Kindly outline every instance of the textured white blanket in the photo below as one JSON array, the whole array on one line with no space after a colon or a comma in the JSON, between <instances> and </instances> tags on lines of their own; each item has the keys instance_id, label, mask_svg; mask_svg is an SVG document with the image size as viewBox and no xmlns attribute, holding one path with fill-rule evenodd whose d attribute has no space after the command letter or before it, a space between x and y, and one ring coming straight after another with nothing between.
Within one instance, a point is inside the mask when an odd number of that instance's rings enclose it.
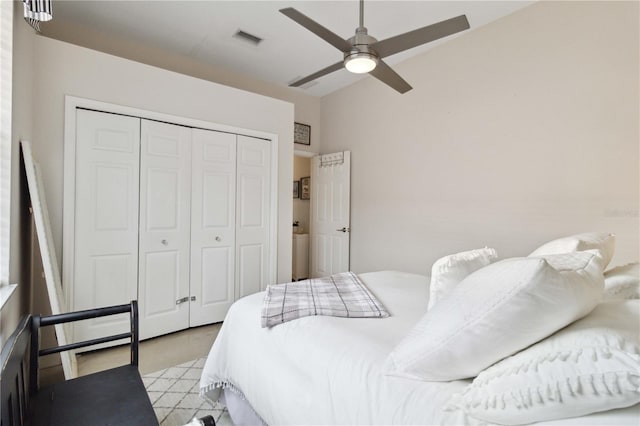
<instances>
[{"instance_id":1,"label":"textured white blanket","mask_svg":"<svg viewBox=\"0 0 640 426\"><path fill-rule=\"evenodd\" d=\"M322 316L310 316L275 327L263 328L259 326L264 293L254 294L239 300L231 307L207 359L200 382L200 392L214 402L218 399L221 389L228 389L249 402L257 414L269 425L453 425L478 424L457 409L450 411L444 410L453 394L462 392L470 381L426 382L383 375L383 365L390 352L424 314L428 303L429 279L423 276L390 271L360 274L360 278L392 315L383 321L369 318L350 319ZM634 407L601 413L579 418L553 421L553 425L637 425L640 404Z\"/></svg>"},{"instance_id":2,"label":"textured white blanket","mask_svg":"<svg viewBox=\"0 0 640 426\"><path fill-rule=\"evenodd\" d=\"M299 318L316 315L355 318L382 318L390 316L384 307L353 272L344 272L327 277L310 279L296 282L272 285L267 287L262 310L261 321L262 327L270 327Z\"/></svg>"}]
</instances>

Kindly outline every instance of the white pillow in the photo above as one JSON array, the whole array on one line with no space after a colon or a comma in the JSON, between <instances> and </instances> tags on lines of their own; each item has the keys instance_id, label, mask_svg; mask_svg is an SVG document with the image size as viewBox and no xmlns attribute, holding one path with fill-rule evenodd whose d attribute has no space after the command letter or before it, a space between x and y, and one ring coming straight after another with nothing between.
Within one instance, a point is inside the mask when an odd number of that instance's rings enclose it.
<instances>
[{"instance_id":1,"label":"white pillow","mask_svg":"<svg viewBox=\"0 0 640 426\"><path fill-rule=\"evenodd\" d=\"M640 300L612 301L601 303L585 318L574 323L550 337L490 367L478 375L462 394L452 397L452 405L462 408L468 415L487 422L511 425L580 416L595 412L630 406L640 401Z\"/></svg>"},{"instance_id":2,"label":"white pillow","mask_svg":"<svg viewBox=\"0 0 640 426\"><path fill-rule=\"evenodd\" d=\"M605 286L604 295L605 299L640 299L640 263L636 262L622 266L615 267L605 272L604 277Z\"/></svg>"},{"instance_id":3,"label":"white pillow","mask_svg":"<svg viewBox=\"0 0 640 426\"><path fill-rule=\"evenodd\" d=\"M467 277L444 299L435 305L394 349L386 360L385 373L393 375L426 381L447 381L472 377L492 364L536 342L589 313L601 298L603 286L601 259L597 251L585 251L541 258L514 258L497 262L478 270Z\"/></svg>"},{"instance_id":4,"label":"white pillow","mask_svg":"<svg viewBox=\"0 0 640 426\"><path fill-rule=\"evenodd\" d=\"M442 299L456 286L471 273L493 262L497 259L497 254L495 249L484 247L486 248L472 250L458 253L446 256L439 259L433 264L431 273L430 294L428 305L428 309L431 309L435 303Z\"/></svg>"},{"instance_id":5,"label":"white pillow","mask_svg":"<svg viewBox=\"0 0 640 426\"><path fill-rule=\"evenodd\" d=\"M591 233L583 233L554 240L544 244L531 253L528 257L537 257L546 255L568 253L577 251L592 250L594 249L600 251L603 259L603 269L609 264L613 256L615 248L615 234L601 233L589 232Z\"/></svg>"}]
</instances>

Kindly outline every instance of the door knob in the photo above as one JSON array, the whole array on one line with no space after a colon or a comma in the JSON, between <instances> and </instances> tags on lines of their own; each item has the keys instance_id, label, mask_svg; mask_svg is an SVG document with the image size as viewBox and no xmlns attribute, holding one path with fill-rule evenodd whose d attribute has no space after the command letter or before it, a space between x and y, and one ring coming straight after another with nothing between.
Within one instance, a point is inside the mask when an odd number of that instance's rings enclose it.
<instances>
[{"instance_id":1,"label":"door knob","mask_svg":"<svg viewBox=\"0 0 640 426\"><path fill-rule=\"evenodd\" d=\"M219 242L222 240L220 236L216 236L215 239L218 243Z\"/></svg>"},{"instance_id":2,"label":"door knob","mask_svg":"<svg viewBox=\"0 0 640 426\"><path fill-rule=\"evenodd\" d=\"M344 227L340 229L335 230L337 231L345 233L349 232L351 230L348 228Z\"/></svg>"},{"instance_id":3,"label":"door knob","mask_svg":"<svg viewBox=\"0 0 640 426\"><path fill-rule=\"evenodd\" d=\"M162 239L164 240L161 240L161 243L166 246L168 245L168 241L166 239Z\"/></svg>"}]
</instances>

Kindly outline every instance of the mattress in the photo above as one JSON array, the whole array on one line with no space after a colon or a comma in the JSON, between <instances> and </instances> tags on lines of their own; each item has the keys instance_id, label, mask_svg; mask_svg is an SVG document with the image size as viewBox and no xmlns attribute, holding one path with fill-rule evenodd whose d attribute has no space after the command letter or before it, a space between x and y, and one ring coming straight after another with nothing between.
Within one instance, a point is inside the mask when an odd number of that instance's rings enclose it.
<instances>
[{"instance_id":1,"label":"mattress","mask_svg":"<svg viewBox=\"0 0 640 426\"><path fill-rule=\"evenodd\" d=\"M480 424L477 420L466 416L462 410L447 408L447 403L454 394L462 391L471 381L427 382L383 375L382 369L385 359L394 347L427 310L429 277L399 272L386 271L361 274L361 279L389 311L392 317L366 319L323 317L306 317L268 329L260 327L263 292L240 299L230 309L206 362L200 384L202 394L212 400L219 400L222 388L233 392L248 403L266 424L444 424L466 425ZM640 405L579 418L556 421L552 424L637 424L640 413Z\"/></svg>"}]
</instances>

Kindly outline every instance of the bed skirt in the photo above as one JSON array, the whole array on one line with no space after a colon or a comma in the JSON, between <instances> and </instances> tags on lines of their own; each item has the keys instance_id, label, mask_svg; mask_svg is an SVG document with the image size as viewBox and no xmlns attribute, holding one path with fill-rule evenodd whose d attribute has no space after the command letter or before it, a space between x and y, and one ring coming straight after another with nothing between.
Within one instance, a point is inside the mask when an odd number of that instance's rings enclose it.
<instances>
[{"instance_id":1,"label":"bed skirt","mask_svg":"<svg viewBox=\"0 0 640 426\"><path fill-rule=\"evenodd\" d=\"M247 400L237 393L228 388L222 391L219 401L221 404L225 405L233 422L233 424L237 426L250 425L266 425L266 424L251 406Z\"/></svg>"}]
</instances>

